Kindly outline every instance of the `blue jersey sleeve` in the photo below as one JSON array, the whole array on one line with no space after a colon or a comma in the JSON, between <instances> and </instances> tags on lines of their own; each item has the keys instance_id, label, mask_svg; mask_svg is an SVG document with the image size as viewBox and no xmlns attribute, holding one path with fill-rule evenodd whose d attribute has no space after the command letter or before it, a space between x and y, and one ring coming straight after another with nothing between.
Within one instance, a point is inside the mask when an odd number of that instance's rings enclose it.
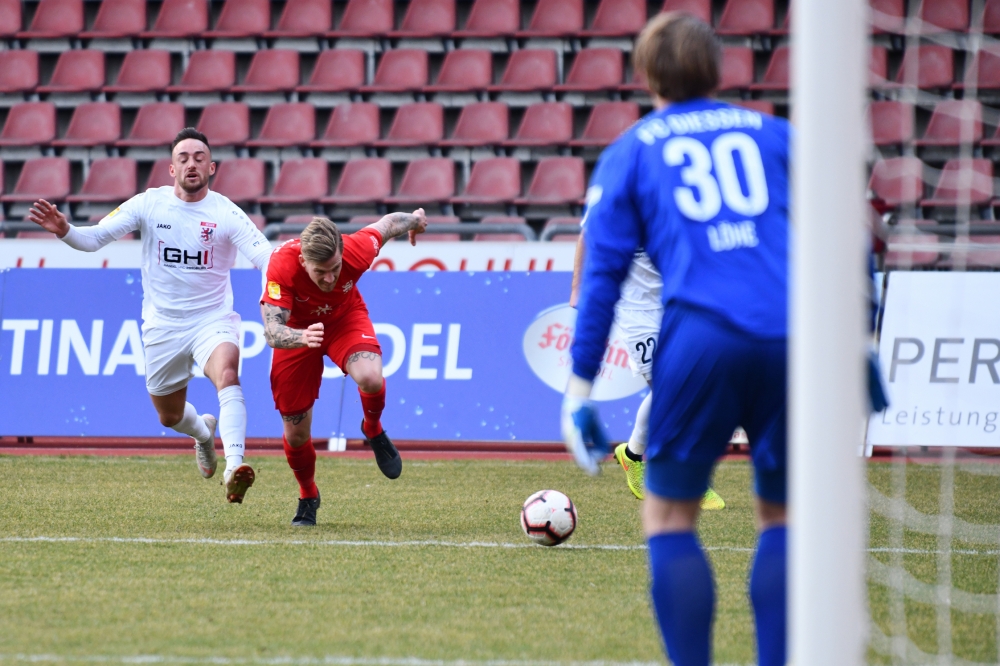
<instances>
[{"instance_id":1,"label":"blue jersey sleeve","mask_svg":"<svg viewBox=\"0 0 1000 666\"><path fill-rule=\"evenodd\" d=\"M591 381L599 371L620 290L620 285L627 275L636 249L643 241L642 221L634 198L634 176L635 164L629 139L627 135L604 151L596 166L588 191L583 230L584 236L584 260L578 307L577 327L572 348L573 373Z\"/></svg>"}]
</instances>

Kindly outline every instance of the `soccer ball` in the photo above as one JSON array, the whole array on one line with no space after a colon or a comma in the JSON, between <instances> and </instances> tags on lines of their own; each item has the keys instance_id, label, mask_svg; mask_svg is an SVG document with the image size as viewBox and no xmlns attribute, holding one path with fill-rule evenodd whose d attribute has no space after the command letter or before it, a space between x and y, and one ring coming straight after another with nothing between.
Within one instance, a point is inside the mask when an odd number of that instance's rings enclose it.
<instances>
[{"instance_id":1,"label":"soccer ball","mask_svg":"<svg viewBox=\"0 0 1000 666\"><path fill-rule=\"evenodd\" d=\"M573 502L564 494L555 490L541 490L531 495L523 504L520 517L522 529L531 540L545 546L555 546L567 540L573 533L577 524L577 513Z\"/></svg>"}]
</instances>

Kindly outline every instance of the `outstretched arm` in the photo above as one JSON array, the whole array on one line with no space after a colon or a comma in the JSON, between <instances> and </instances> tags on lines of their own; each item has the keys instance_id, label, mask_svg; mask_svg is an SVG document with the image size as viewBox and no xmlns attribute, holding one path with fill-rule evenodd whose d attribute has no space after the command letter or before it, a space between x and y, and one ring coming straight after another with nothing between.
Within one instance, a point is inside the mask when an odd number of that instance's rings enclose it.
<instances>
[{"instance_id":1,"label":"outstretched arm","mask_svg":"<svg viewBox=\"0 0 1000 666\"><path fill-rule=\"evenodd\" d=\"M40 199L34 203L27 215L28 220L40 226L47 231L54 233L58 238L62 239L68 233L70 226L64 214L61 213L56 206L43 199Z\"/></svg>"},{"instance_id":2,"label":"outstretched arm","mask_svg":"<svg viewBox=\"0 0 1000 666\"><path fill-rule=\"evenodd\" d=\"M53 233L70 247L87 252L93 252L139 228L140 220L136 211L141 209L140 194L130 200L101 220L99 224L87 227L75 227L69 224L66 218L56 206L42 199L35 202L27 215L28 220Z\"/></svg>"},{"instance_id":3,"label":"outstretched arm","mask_svg":"<svg viewBox=\"0 0 1000 666\"><path fill-rule=\"evenodd\" d=\"M408 232L411 245L416 245L416 234L425 232L427 221L424 210L420 208L411 214L399 212L386 215L368 227L381 232L383 244L389 240Z\"/></svg>"},{"instance_id":4,"label":"outstretched arm","mask_svg":"<svg viewBox=\"0 0 1000 666\"><path fill-rule=\"evenodd\" d=\"M306 329L295 329L286 325L291 313L289 309L282 308L268 303L261 303L261 312L264 325L264 337L271 348L282 348L286 349L304 347L317 348L321 346L323 338L323 323L312 324Z\"/></svg>"}]
</instances>

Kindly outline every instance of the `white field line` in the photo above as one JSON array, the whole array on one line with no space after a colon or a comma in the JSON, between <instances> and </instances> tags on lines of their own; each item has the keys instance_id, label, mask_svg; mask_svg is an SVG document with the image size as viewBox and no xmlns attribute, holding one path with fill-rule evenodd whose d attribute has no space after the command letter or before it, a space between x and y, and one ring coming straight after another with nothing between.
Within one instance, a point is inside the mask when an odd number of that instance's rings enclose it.
<instances>
[{"instance_id":1,"label":"white field line","mask_svg":"<svg viewBox=\"0 0 1000 666\"><path fill-rule=\"evenodd\" d=\"M163 655L86 655L20 654L0 654L0 661L39 663L62 662L140 664L203 664L232 665L299 666L661 666L663 662L613 661L562 661L496 660L433 660L410 657L396 658L372 658L331 656L317 657L278 657L266 658L214 657L187 657Z\"/></svg>"}]
</instances>

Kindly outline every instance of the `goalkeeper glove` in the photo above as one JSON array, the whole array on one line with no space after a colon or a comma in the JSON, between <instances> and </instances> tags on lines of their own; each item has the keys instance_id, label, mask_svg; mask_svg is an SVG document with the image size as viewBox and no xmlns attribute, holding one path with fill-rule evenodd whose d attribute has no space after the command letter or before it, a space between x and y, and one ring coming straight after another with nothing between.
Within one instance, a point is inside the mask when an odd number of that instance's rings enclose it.
<instances>
[{"instance_id":1,"label":"goalkeeper glove","mask_svg":"<svg viewBox=\"0 0 1000 666\"><path fill-rule=\"evenodd\" d=\"M561 422L563 438L568 451L573 454L576 463L588 474L593 476L600 473L599 463L610 453L609 443L600 424L597 412L590 399L592 383L575 375L571 375L563 401Z\"/></svg>"}]
</instances>

